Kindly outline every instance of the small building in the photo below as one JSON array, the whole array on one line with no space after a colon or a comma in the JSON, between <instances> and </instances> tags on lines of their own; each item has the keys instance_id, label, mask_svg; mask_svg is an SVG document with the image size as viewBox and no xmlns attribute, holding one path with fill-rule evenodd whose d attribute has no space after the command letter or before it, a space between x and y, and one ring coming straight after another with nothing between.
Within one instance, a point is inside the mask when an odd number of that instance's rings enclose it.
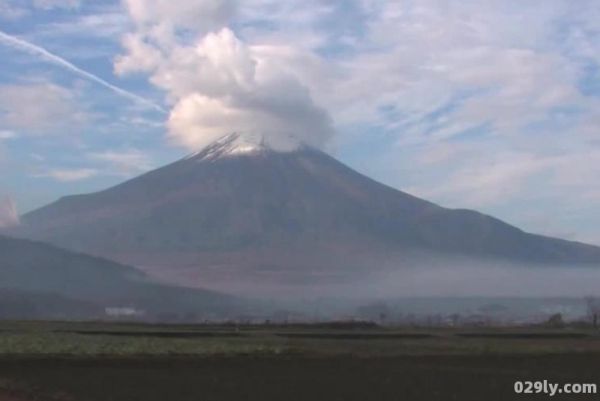
<instances>
[{"instance_id":1,"label":"small building","mask_svg":"<svg viewBox=\"0 0 600 401\"><path fill-rule=\"evenodd\" d=\"M144 316L145 312L141 310L136 309L135 307L123 306L117 306L115 307L106 307L105 312L106 316L116 319L129 318L138 318Z\"/></svg>"}]
</instances>

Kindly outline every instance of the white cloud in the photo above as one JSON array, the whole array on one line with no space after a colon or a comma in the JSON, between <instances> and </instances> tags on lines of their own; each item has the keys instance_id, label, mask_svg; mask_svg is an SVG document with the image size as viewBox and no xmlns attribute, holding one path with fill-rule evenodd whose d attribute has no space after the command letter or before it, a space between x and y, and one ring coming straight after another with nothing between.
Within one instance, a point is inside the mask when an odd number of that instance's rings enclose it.
<instances>
[{"instance_id":1,"label":"white cloud","mask_svg":"<svg viewBox=\"0 0 600 401\"><path fill-rule=\"evenodd\" d=\"M9 130L0 130L0 141L14 139L18 137L18 135L16 132Z\"/></svg>"},{"instance_id":2,"label":"white cloud","mask_svg":"<svg viewBox=\"0 0 600 401\"><path fill-rule=\"evenodd\" d=\"M464 103L446 113L447 121L436 134L443 136L456 135L466 128L488 123L500 133L516 132L526 124L544 117L544 113L559 104L576 104L582 100L577 92L578 68L567 55L546 47L554 34L555 24L552 20L561 14L561 2L549 2L541 9L520 3L493 1L482 4L471 2L445 2L426 0L417 3L407 2L384 2L370 18L367 32L357 47L358 51L348 56L343 65L346 72L340 80L339 87L328 100L332 108L340 110L334 114L338 122L353 123L364 120L379 122L404 136L408 135L427 140L423 133L427 127L416 123L427 123L427 116L441 107L459 99ZM380 107L393 107L399 113L392 119L381 118Z\"/></svg>"},{"instance_id":3,"label":"white cloud","mask_svg":"<svg viewBox=\"0 0 600 401\"><path fill-rule=\"evenodd\" d=\"M109 9L104 11L92 14L84 14L65 20L49 22L45 24L37 26L34 32L35 37L53 38L55 40L59 37L69 38L75 36L80 39L83 38L117 39L126 31L129 21L126 15L119 11Z\"/></svg>"},{"instance_id":4,"label":"white cloud","mask_svg":"<svg viewBox=\"0 0 600 401\"><path fill-rule=\"evenodd\" d=\"M0 19L14 20L22 17L28 14L28 10L20 6L16 5L14 1L8 0L0 0Z\"/></svg>"},{"instance_id":5,"label":"white cloud","mask_svg":"<svg viewBox=\"0 0 600 401\"><path fill-rule=\"evenodd\" d=\"M166 71L161 71L153 76L153 82L162 87L168 88L171 94L178 99L169 119L170 136L179 142L192 148L198 148L228 132L242 132L261 133L275 143L282 134L298 138L319 147L333 135L332 123L326 112L315 105L307 89L294 77L271 63L269 58L264 58L239 41L230 30L225 29L216 34L208 34L195 50L196 57L192 65L173 65ZM175 81L170 78L174 68L179 79Z\"/></svg>"},{"instance_id":6,"label":"white cloud","mask_svg":"<svg viewBox=\"0 0 600 401\"><path fill-rule=\"evenodd\" d=\"M69 89L47 82L36 83L9 85L0 86L0 124L6 128L18 130L22 132L35 135L46 134L63 134L67 128L70 130L83 124L88 120L88 115L81 107L76 95Z\"/></svg>"},{"instance_id":7,"label":"white cloud","mask_svg":"<svg viewBox=\"0 0 600 401\"><path fill-rule=\"evenodd\" d=\"M80 0L25 0L0 0L0 18L11 20L15 20L27 16L31 14L32 9L48 10L57 9L77 9L80 5Z\"/></svg>"},{"instance_id":8,"label":"white cloud","mask_svg":"<svg viewBox=\"0 0 600 401\"><path fill-rule=\"evenodd\" d=\"M133 21L141 27L151 29L161 25L169 25L172 27L183 27L198 30L203 30L207 31L221 27L227 24L232 16L235 12L235 0L124 0L125 4L130 15Z\"/></svg>"},{"instance_id":9,"label":"white cloud","mask_svg":"<svg viewBox=\"0 0 600 401\"><path fill-rule=\"evenodd\" d=\"M79 7L81 3L80 0L33 0L33 6L40 9L49 10L57 8L70 9L75 9Z\"/></svg>"},{"instance_id":10,"label":"white cloud","mask_svg":"<svg viewBox=\"0 0 600 401\"><path fill-rule=\"evenodd\" d=\"M469 158L468 161L444 177L442 181L433 185L408 188L409 191L429 199L443 199L445 203L455 207L488 207L501 203L505 203L516 195L522 195L531 178L535 175L547 172L554 167L555 161L551 158L540 158L533 154L516 152L501 151L483 158L470 153L474 151L479 152L478 147L466 152L459 152L437 166L442 167L448 160L453 161L453 157Z\"/></svg>"},{"instance_id":11,"label":"white cloud","mask_svg":"<svg viewBox=\"0 0 600 401\"><path fill-rule=\"evenodd\" d=\"M271 53L265 52L263 47L245 44L230 28L221 28L235 12L231 4L207 0L182 3L178 2L130 0L126 2L132 19L138 24L138 30L123 38L126 53L115 61L115 71L120 74L142 72L150 74L152 83L166 91L173 106L168 122L169 136L173 141L192 149L197 149L225 134L235 132L261 133L269 142L278 143L283 136L293 136L319 147L333 135L332 121L326 111L316 104L309 89ZM188 35L178 35L176 30L182 28L193 31ZM200 38L189 43L185 38L190 34ZM202 15L202 19L188 19L194 15Z\"/></svg>"},{"instance_id":12,"label":"white cloud","mask_svg":"<svg viewBox=\"0 0 600 401\"><path fill-rule=\"evenodd\" d=\"M97 152L89 154L88 157L93 160L107 162L117 175L121 175L128 176L141 173L150 170L153 165L148 155L138 150L132 149L121 151L113 151Z\"/></svg>"},{"instance_id":13,"label":"white cloud","mask_svg":"<svg viewBox=\"0 0 600 401\"><path fill-rule=\"evenodd\" d=\"M47 171L40 173L34 174L33 177L42 178L50 178L62 182L72 182L85 180L95 176L99 173L97 170L88 168L76 168L74 169L51 169Z\"/></svg>"}]
</instances>

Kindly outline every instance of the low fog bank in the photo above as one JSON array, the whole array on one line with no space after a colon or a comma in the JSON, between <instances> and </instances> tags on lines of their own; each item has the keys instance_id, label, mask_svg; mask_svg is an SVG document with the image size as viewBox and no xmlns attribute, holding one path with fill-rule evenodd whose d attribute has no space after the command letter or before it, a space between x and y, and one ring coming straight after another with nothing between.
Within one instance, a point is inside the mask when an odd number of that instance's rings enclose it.
<instances>
[{"instance_id":1,"label":"low fog bank","mask_svg":"<svg viewBox=\"0 0 600 401\"><path fill-rule=\"evenodd\" d=\"M560 321L585 321L590 316L590 305L586 297L594 297L600 318L600 266L540 266L477 260L445 256L422 257L414 255L402 259L372 260L369 265L318 269L294 270L276 274L272 270L226 275L220 282L201 280L205 289L220 290L215 292L166 286L159 282L126 283L127 297L101 294L93 299L84 298L80 289L89 287L99 291L95 282L87 282L80 277L69 282L77 292L66 293L59 276L53 276L57 284L42 294L41 288L33 287L27 272L22 270L24 282L13 281L12 288L0 289L0 318L56 319L135 320L171 323L200 323L222 321L241 323L278 323L344 321L368 321L380 324L433 325L511 324L545 322L560 313ZM44 289L50 282L44 279ZM220 286L210 288L211 282Z\"/></svg>"},{"instance_id":2,"label":"low fog bank","mask_svg":"<svg viewBox=\"0 0 600 401\"><path fill-rule=\"evenodd\" d=\"M315 283L287 287L282 296L282 286L274 288L270 297L268 289L263 286L262 302L265 307L264 311L281 320L365 320L404 324L442 324L454 321L459 318L471 323L512 324L523 322L543 322L557 314L567 321L586 320L589 314L589 306L586 297L600 298L600 266L545 266L446 258L445 262L437 259L403 264L401 268L388 263L385 269L372 269L370 274L349 275L339 282Z\"/></svg>"},{"instance_id":3,"label":"low fog bank","mask_svg":"<svg viewBox=\"0 0 600 401\"><path fill-rule=\"evenodd\" d=\"M600 267L573 267L555 266L549 267L495 264L477 265L467 264L416 268L412 267L401 270L385 272L368 277L361 283L357 281L355 288L350 287L354 293L369 296L375 295L383 297L403 296L408 297L553 297L581 297L587 295L600 295Z\"/></svg>"},{"instance_id":4,"label":"low fog bank","mask_svg":"<svg viewBox=\"0 0 600 401\"><path fill-rule=\"evenodd\" d=\"M569 298L563 297L547 298L491 297L402 297L400 298L331 298L307 299L300 301L284 301L272 299L263 302L263 309L259 314L272 322L287 323L302 322L361 321L387 325L450 326L488 325L493 326L526 324L547 322L553 317L560 315L560 321L569 322L590 322L588 301L583 298Z\"/></svg>"},{"instance_id":5,"label":"low fog bank","mask_svg":"<svg viewBox=\"0 0 600 401\"><path fill-rule=\"evenodd\" d=\"M310 274L305 271L295 271L284 277L273 275L230 278L225 282L236 294L253 298L306 299L328 297L347 299L417 297L528 297L532 298L600 296L600 266L584 265L560 265L518 264L511 262L466 259L459 257L440 257L406 258L399 262L378 261L355 268L338 267L334 269L324 269L320 272Z\"/></svg>"}]
</instances>

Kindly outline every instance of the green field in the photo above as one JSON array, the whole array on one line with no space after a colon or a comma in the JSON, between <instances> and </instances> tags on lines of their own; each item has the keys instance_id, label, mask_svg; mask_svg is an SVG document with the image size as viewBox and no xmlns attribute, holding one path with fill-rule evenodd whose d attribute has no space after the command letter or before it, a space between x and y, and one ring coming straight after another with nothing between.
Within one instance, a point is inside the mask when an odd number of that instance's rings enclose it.
<instances>
[{"instance_id":1,"label":"green field","mask_svg":"<svg viewBox=\"0 0 600 401\"><path fill-rule=\"evenodd\" d=\"M38 322L0 322L0 400L22 401L33 400L174 400L336 400L400 400L467 400L472 399L507 400L524 398L514 394L512 384L517 380L554 380L559 383L580 382L600 384L600 335L591 329L525 327L521 328L465 328L445 329L371 327L362 325L237 326L233 325L162 325Z\"/></svg>"}]
</instances>

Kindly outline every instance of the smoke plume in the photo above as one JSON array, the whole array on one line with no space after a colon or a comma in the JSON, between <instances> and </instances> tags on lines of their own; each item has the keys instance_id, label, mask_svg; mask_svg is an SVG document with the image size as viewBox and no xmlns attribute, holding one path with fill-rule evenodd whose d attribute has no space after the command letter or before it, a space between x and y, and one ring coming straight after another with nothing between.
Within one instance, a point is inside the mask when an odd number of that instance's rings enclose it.
<instances>
[{"instance_id":1,"label":"smoke plume","mask_svg":"<svg viewBox=\"0 0 600 401\"><path fill-rule=\"evenodd\" d=\"M0 199L0 228L6 228L13 227L19 225L19 218L16 205L14 201L11 197L4 197Z\"/></svg>"}]
</instances>

